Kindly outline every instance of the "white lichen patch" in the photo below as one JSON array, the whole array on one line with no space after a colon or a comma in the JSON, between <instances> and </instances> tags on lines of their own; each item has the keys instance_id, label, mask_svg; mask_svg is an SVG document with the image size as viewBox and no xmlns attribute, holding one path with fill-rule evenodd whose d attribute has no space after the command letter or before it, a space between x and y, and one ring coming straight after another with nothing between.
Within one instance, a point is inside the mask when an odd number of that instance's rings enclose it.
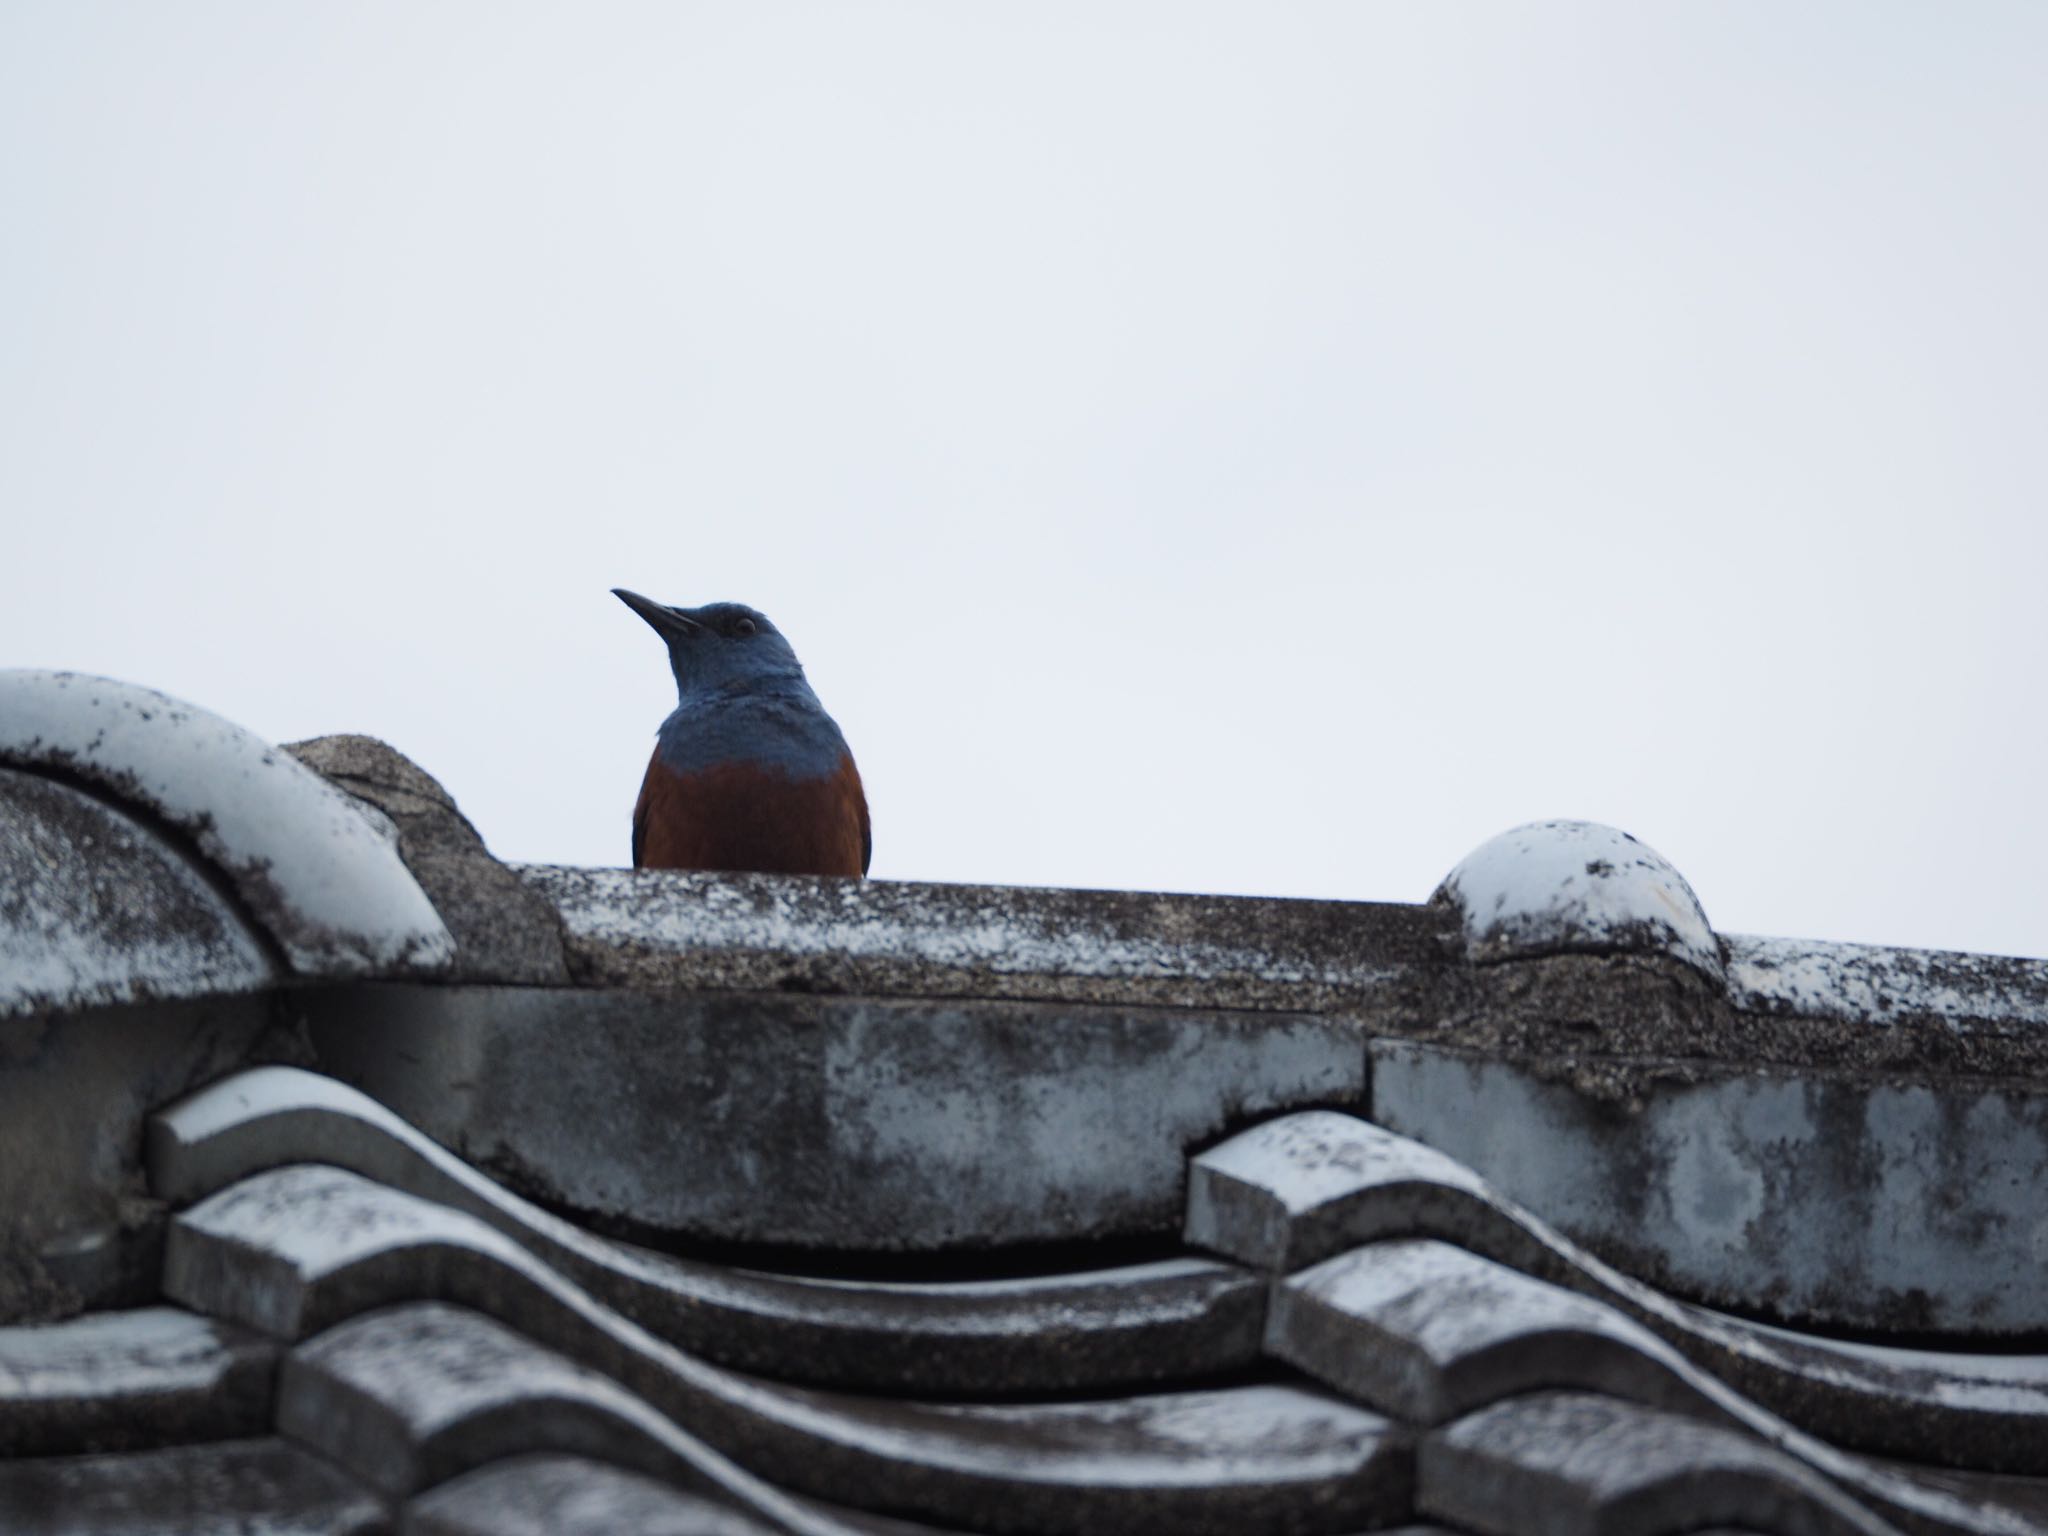
<instances>
[{"instance_id":1,"label":"white lichen patch","mask_svg":"<svg viewBox=\"0 0 2048 1536\"><path fill-rule=\"evenodd\" d=\"M1928 1018L2041 1028L2048 1024L2048 961L1808 940L1732 935L1727 937L1730 1001L1743 1011L1831 1018L1883 1026L1905 1018Z\"/></svg>"},{"instance_id":2,"label":"white lichen patch","mask_svg":"<svg viewBox=\"0 0 2048 1536\"><path fill-rule=\"evenodd\" d=\"M994 977L1047 976L1123 981L1193 980L1357 990L1391 981L1399 968L1358 949L1277 952L1251 931L1237 944L1176 931L1174 904L1210 898L1151 897L1142 923L1112 921L1085 910L1086 893L524 865L518 873L557 906L571 942L615 953L713 960L755 955L894 965Z\"/></svg>"}]
</instances>

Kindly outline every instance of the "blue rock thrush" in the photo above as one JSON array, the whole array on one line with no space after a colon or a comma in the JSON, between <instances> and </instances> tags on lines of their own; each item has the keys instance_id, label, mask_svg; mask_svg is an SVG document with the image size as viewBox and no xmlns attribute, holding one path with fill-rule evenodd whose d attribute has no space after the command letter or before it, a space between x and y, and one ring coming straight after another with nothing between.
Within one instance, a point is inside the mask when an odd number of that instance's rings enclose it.
<instances>
[{"instance_id":1,"label":"blue rock thrush","mask_svg":"<svg viewBox=\"0 0 2048 1536\"><path fill-rule=\"evenodd\" d=\"M693 609L667 606L625 589L612 590L666 642L679 696L678 706L662 723L633 813L632 846L634 867L864 876L871 860L872 838L862 782L843 736L814 693L789 642L761 612L738 603L716 603Z\"/></svg>"}]
</instances>

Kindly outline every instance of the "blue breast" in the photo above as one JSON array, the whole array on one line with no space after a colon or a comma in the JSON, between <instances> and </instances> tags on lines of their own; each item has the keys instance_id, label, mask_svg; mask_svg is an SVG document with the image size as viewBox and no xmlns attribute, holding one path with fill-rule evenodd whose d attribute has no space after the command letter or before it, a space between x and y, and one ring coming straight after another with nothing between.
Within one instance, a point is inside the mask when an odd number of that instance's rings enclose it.
<instances>
[{"instance_id":1,"label":"blue breast","mask_svg":"<svg viewBox=\"0 0 2048 1536\"><path fill-rule=\"evenodd\" d=\"M837 771L848 750L840 730L805 682L795 680L773 688L717 693L684 701L666 718L658 732L658 755L665 768L686 776L723 763L743 762L780 772L793 779L827 778Z\"/></svg>"}]
</instances>

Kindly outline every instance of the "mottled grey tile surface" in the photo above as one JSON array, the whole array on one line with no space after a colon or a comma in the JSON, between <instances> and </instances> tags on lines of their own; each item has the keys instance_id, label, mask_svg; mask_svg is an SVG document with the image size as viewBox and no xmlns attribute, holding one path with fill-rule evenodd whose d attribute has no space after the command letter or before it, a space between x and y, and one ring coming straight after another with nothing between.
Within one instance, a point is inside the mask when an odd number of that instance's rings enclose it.
<instances>
[{"instance_id":1,"label":"mottled grey tile surface","mask_svg":"<svg viewBox=\"0 0 2048 1536\"><path fill-rule=\"evenodd\" d=\"M297 1164L260 1173L204 1200L173 1220L166 1246L164 1293L172 1300L283 1339L296 1339L378 1304L434 1294L462 1275L541 1296L547 1306L560 1282L502 1235L471 1217L391 1190L338 1168Z\"/></svg>"},{"instance_id":2,"label":"mottled grey tile surface","mask_svg":"<svg viewBox=\"0 0 2048 1536\"><path fill-rule=\"evenodd\" d=\"M1412 1446L1406 1430L1321 1392L1273 1384L1044 1404L943 1404L788 1391L781 1413L803 1439L789 1439L780 1477L843 1503L867 1500L949 1524L1001 1532L1063 1532L1078 1536L1133 1530L1227 1533L1270 1530L1327 1532L1388 1522L1409 1512L1412 1489Z\"/></svg>"},{"instance_id":3,"label":"mottled grey tile surface","mask_svg":"<svg viewBox=\"0 0 2048 1536\"><path fill-rule=\"evenodd\" d=\"M1660 1536L1717 1524L1745 1526L1785 1536L1888 1536L1895 1528L1850 1500L1826 1480L1747 1435L1692 1418L1585 1393L1546 1393L1508 1399L1429 1434L1418 1453L1418 1505L1428 1513L1487 1536Z\"/></svg>"},{"instance_id":4,"label":"mottled grey tile surface","mask_svg":"<svg viewBox=\"0 0 2048 1536\"><path fill-rule=\"evenodd\" d=\"M124 1453L0 1462L0 1529L12 1536L381 1536L390 1529L384 1504L324 1461L278 1440L265 1438Z\"/></svg>"},{"instance_id":5,"label":"mottled grey tile surface","mask_svg":"<svg viewBox=\"0 0 2048 1536\"><path fill-rule=\"evenodd\" d=\"M555 1207L674 1239L897 1253L1171 1235L1179 1221L1185 1153L1243 1116L1311 1103L1365 1103L1365 1050L1356 1022L1335 1016L990 1001L412 984L363 987L307 999L311 1036L325 1069L353 1083L474 1164L499 1170L523 1194Z\"/></svg>"},{"instance_id":6,"label":"mottled grey tile surface","mask_svg":"<svg viewBox=\"0 0 2048 1536\"><path fill-rule=\"evenodd\" d=\"M470 1472L410 1501L404 1509L400 1536L768 1536L782 1529L657 1480L589 1457L544 1453L514 1457Z\"/></svg>"},{"instance_id":7,"label":"mottled grey tile surface","mask_svg":"<svg viewBox=\"0 0 2048 1536\"><path fill-rule=\"evenodd\" d=\"M1238 1266L1191 1257L1111 1269L1011 1280L919 1284L822 1280L762 1273L685 1259L597 1237L505 1191L353 1087L296 1068L263 1066L215 1084L154 1117L147 1140L152 1183L162 1197L185 1202L280 1164L303 1161L335 1165L479 1217L619 1312L699 1355L754 1372L818 1383L953 1394L1096 1389L1236 1370L1257 1359L1265 1287Z\"/></svg>"},{"instance_id":8,"label":"mottled grey tile surface","mask_svg":"<svg viewBox=\"0 0 2048 1536\"><path fill-rule=\"evenodd\" d=\"M0 870L7 892L0 904L0 1018L158 999L260 991L274 984L283 972L260 936L202 866L135 817L76 787L19 770L0 768Z\"/></svg>"},{"instance_id":9,"label":"mottled grey tile surface","mask_svg":"<svg viewBox=\"0 0 2048 1536\"><path fill-rule=\"evenodd\" d=\"M161 1307L93 1313L49 1325L0 1328L0 1456L56 1455L253 1435L268 1431L277 1345L240 1328L175 1308Z\"/></svg>"},{"instance_id":10,"label":"mottled grey tile surface","mask_svg":"<svg viewBox=\"0 0 2048 1536\"><path fill-rule=\"evenodd\" d=\"M1795 1427L1737 1392L1615 1309L1442 1243L1393 1239L1359 1248L1278 1283L1268 1347L1315 1377L1413 1422L1431 1423L1547 1389L1588 1389L1610 1398L1673 1410L1722 1427L1826 1477L1876 1514L1928 1531L1990 1533L2032 1530L2032 1504L2020 1479L1916 1477L1910 1468L1857 1458Z\"/></svg>"},{"instance_id":11,"label":"mottled grey tile surface","mask_svg":"<svg viewBox=\"0 0 2048 1536\"><path fill-rule=\"evenodd\" d=\"M1085 1533L1139 1528L1143 1522L1180 1531L1333 1530L1406 1511L1410 1485L1408 1438L1385 1420L1313 1391L1265 1385L1062 1403L1001 1405L925 1403L802 1391L703 1371L658 1350L623 1364L632 1390L471 1311L428 1302L369 1313L302 1345L285 1368L280 1424L385 1490L402 1493L504 1457L541 1449L605 1455L667 1479L685 1479L788 1522L792 1506L744 1485L690 1437L700 1435L759 1476L822 1499L978 1529Z\"/></svg>"},{"instance_id":12,"label":"mottled grey tile surface","mask_svg":"<svg viewBox=\"0 0 2048 1536\"><path fill-rule=\"evenodd\" d=\"M456 957L450 975L532 985L563 985L569 982L560 921L551 903L489 854L480 836L439 781L384 742L362 735L336 735L287 744L281 749L388 818L396 829L400 853L456 940Z\"/></svg>"},{"instance_id":13,"label":"mottled grey tile surface","mask_svg":"<svg viewBox=\"0 0 2048 1536\"><path fill-rule=\"evenodd\" d=\"M1384 1007L1412 968L1439 966L1456 918L1442 910L1404 904L1240 898L1094 890L1066 890L524 865L518 873L557 906L568 933L571 969L584 986L780 989L915 996L1011 998L1273 1010Z\"/></svg>"},{"instance_id":14,"label":"mottled grey tile surface","mask_svg":"<svg viewBox=\"0 0 2048 1536\"><path fill-rule=\"evenodd\" d=\"M1712 1411L1686 1380L1690 1365L1648 1330L1598 1301L1551 1285L1448 1244L1428 1239L1392 1239L1362 1246L1288 1277L1276 1286L1267 1329L1268 1351L1367 1403L1411 1422L1432 1425L1508 1395L1543 1388L1580 1387L1643 1401Z\"/></svg>"},{"instance_id":15,"label":"mottled grey tile surface","mask_svg":"<svg viewBox=\"0 0 2048 1536\"><path fill-rule=\"evenodd\" d=\"M1374 1238L1429 1232L1455 1237L1488 1235L1533 1251L1537 1245L1527 1241L1478 1175L1448 1156L1355 1116L1327 1110L1307 1110L1267 1120L1190 1159L1184 1237L1190 1243L1267 1271L1292 1271Z\"/></svg>"},{"instance_id":16,"label":"mottled grey tile surface","mask_svg":"<svg viewBox=\"0 0 2048 1536\"><path fill-rule=\"evenodd\" d=\"M1884 1027L1914 1020L1938 1019L1977 1029L2041 1029L2048 1018L2048 960L1725 933L1730 1001L1738 1009L1766 1015L1824 1017Z\"/></svg>"},{"instance_id":17,"label":"mottled grey tile surface","mask_svg":"<svg viewBox=\"0 0 2048 1536\"><path fill-rule=\"evenodd\" d=\"M1315 1110L1281 1117L1245 1131L1191 1160L1187 1239L1260 1267L1285 1270L1316 1262L1357 1243L1402 1236L1434 1237L1614 1306L1659 1335L1702 1370L1818 1436L1861 1449L2005 1472L2048 1473L2048 1356L1977 1354L1882 1348L1773 1329L1681 1302L1608 1266L1492 1190L1488 1183L1446 1155L1350 1115Z\"/></svg>"},{"instance_id":18,"label":"mottled grey tile surface","mask_svg":"<svg viewBox=\"0 0 2048 1536\"><path fill-rule=\"evenodd\" d=\"M426 973L446 966L454 954L453 938L399 855L389 824L283 752L219 715L134 684L64 671L0 670L0 762L80 780L179 829L228 883L302 976Z\"/></svg>"},{"instance_id":19,"label":"mottled grey tile surface","mask_svg":"<svg viewBox=\"0 0 2048 1536\"><path fill-rule=\"evenodd\" d=\"M339 1325L294 1349L280 1375L278 1415L279 1432L316 1450L386 1496L401 1497L510 1456L542 1450L605 1456L716 1499L757 1492L743 1474L603 1373L547 1350L480 1313L432 1301L380 1309Z\"/></svg>"},{"instance_id":20,"label":"mottled grey tile surface","mask_svg":"<svg viewBox=\"0 0 2048 1536\"><path fill-rule=\"evenodd\" d=\"M1746 1064L1691 1063L1681 1079L1645 1084L1626 1115L1580 1091L1556 1063L1410 1041L1378 1040L1373 1045L1372 1119L1462 1161L1501 1193L1619 1266L1710 1305L1753 1308L1766 1297L1773 1312L1806 1325L1884 1334L2025 1340L2048 1336L2048 1287L2038 1279L2037 1233L2048 1232L2048 1089L2036 1082L1974 1078L1926 1081Z\"/></svg>"},{"instance_id":21,"label":"mottled grey tile surface","mask_svg":"<svg viewBox=\"0 0 2048 1536\"><path fill-rule=\"evenodd\" d=\"M626 1388L675 1425L776 1482L832 1500L947 1522L997 1521L1003 1529L1091 1531L1105 1519L1161 1521L1185 1530L1234 1530L1254 1516L1329 1529L1406 1509L1409 1456L1406 1435L1377 1416L1320 1393L1273 1386L1032 1406L919 1403L779 1387L700 1362L600 1306L482 1222L333 1169L296 1167L258 1175L185 1212L174 1229L166 1283L184 1298L293 1334L407 1297L441 1297L481 1311ZM390 1438L416 1406L424 1424L456 1397L410 1395L432 1354L399 1350L407 1369L357 1371L352 1379L391 1405L372 1434ZM403 1311L364 1318L334 1337L373 1337ZM453 1350L450 1381L489 1380L496 1368L469 1373ZM456 1438L477 1432L478 1414L459 1409Z\"/></svg>"}]
</instances>

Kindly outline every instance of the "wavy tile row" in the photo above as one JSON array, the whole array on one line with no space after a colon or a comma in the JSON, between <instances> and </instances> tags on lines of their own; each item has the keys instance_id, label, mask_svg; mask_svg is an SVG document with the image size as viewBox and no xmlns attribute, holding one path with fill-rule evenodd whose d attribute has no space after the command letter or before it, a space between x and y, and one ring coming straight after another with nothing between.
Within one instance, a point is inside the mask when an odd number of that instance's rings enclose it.
<instances>
[{"instance_id":1,"label":"wavy tile row","mask_svg":"<svg viewBox=\"0 0 2048 1536\"><path fill-rule=\"evenodd\" d=\"M1086 1272L923 1284L763 1273L664 1254L597 1237L510 1194L353 1089L298 1069L269 1067L224 1080L155 1118L147 1152L155 1192L180 1206L164 1251L163 1305L0 1337L0 1525L8 1531L680 1531L1093 1533L1134 1531L1322 1533L1388 1529L1419 1521L1480 1536L1520 1532L2019 1532L2048 1530L2048 1360L1881 1349L1788 1334L1676 1303L1582 1253L1445 1156L1350 1115L1307 1111L1257 1125L1190 1162L1185 1255Z\"/></svg>"}]
</instances>

